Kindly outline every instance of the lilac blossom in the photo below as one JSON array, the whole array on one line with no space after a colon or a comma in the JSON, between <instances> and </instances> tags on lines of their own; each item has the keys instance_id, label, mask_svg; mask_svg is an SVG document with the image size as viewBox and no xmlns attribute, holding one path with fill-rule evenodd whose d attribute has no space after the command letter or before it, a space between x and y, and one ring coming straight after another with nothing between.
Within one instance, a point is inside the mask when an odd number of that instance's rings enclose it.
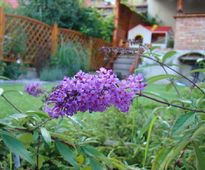
<instances>
[{"instance_id":1,"label":"lilac blossom","mask_svg":"<svg viewBox=\"0 0 205 170\"><path fill-rule=\"evenodd\" d=\"M72 78L65 77L63 81L55 87L48 97L45 106L45 110L51 117L56 118L60 116L71 116L79 111L82 112L88 111L91 112L98 112L96 111L102 112L106 110L109 106L114 106L123 112L128 112L133 99L135 96L135 94L141 92L146 85L143 81L144 81L142 74L135 75L131 75L125 80L120 81L117 77L112 70L107 70L104 68L102 68L98 71L96 71L96 74L91 74L85 73L81 71L79 72Z\"/></svg>"},{"instance_id":2,"label":"lilac blossom","mask_svg":"<svg viewBox=\"0 0 205 170\"><path fill-rule=\"evenodd\" d=\"M33 96L36 97L44 93L44 91L42 87L41 87L39 83L31 83L29 84L28 84L25 86L24 91L28 93L28 94Z\"/></svg>"}]
</instances>

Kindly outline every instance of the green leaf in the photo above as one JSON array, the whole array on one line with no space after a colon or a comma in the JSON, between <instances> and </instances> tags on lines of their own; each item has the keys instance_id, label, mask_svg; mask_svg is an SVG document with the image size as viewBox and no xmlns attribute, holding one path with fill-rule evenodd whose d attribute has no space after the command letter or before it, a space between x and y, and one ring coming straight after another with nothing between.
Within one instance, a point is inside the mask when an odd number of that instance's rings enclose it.
<instances>
[{"instance_id":1,"label":"green leaf","mask_svg":"<svg viewBox=\"0 0 205 170\"><path fill-rule=\"evenodd\" d=\"M191 71L190 72L190 73L201 72L205 72L205 69L195 69Z\"/></svg>"},{"instance_id":2,"label":"green leaf","mask_svg":"<svg viewBox=\"0 0 205 170\"><path fill-rule=\"evenodd\" d=\"M19 120L20 119L26 118L28 116L26 114L20 113L16 113L9 116L9 117L13 119Z\"/></svg>"},{"instance_id":3,"label":"green leaf","mask_svg":"<svg viewBox=\"0 0 205 170\"><path fill-rule=\"evenodd\" d=\"M124 164L117 159L113 158L109 158L109 161L111 161L111 164L116 168L120 170L126 170L127 169Z\"/></svg>"},{"instance_id":4,"label":"green leaf","mask_svg":"<svg viewBox=\"0 0 205 170\"><path fill-rule=\"evenodd\" d=\"M45 163L45 159L44 156L40 155L38 157L38 165L37 165L39 170L40 168L41 170L41 166L42 168L44 161Z\"/></svg>"},{"instance_id":5,"label":"green leaf","mask_svg":"<svg viewBox=\"0 0 205 170\"><path fill-rule=\"evenodd\" d=\"M34 142L33 137L34 136L30 133L22 133L24 134L20 134L18 137L18 141L19 140L25 144L29 144L28 145Z\"/></svg>"},{"instance_id":6,"label":"green leaf","mask_svg":"<svg viewBox=\"0 0 205 170\"><path fill-rule=\"evenodd\" d=\"M165 54L164 55L162 58L161 62L163 63L168 59L172 57L176 54L176 51L170 51Z\"/></svg>"},{"instance_id":7,"label":"green leaf","mask_svg":"<svg viewBox=\"0 0 205 170\"><path fill-rule=\"evenodd\" d=\"M95 148L89 145L85 145L83 146L82 147L82 148L87 155L94 157L105 158L105 156Z\"/></svg>"},{"instance_id":8,"label":"green leaf","mask_svg":"<svg viewBox=\"0 0 205 170\"><path fill-rule=\"evenodd\" d=\"M27 161L32 164L34 164L34 162L30 152L26 150L24 146L20 141L15 138L11 136L6 134L7 133L4 133L1 135L3 140L5 144L11 151L17 155L18 155Z\"/></svg>"},{"instance_id":9,"label":"green leaf","mask_svg":"<svg viewBox=\"0 0 205 170\"><path fill-rule=\"evenodd\" d=\"M179 79L180 77L176 75L170 74L164 74L155 76L149 78L147 82L149 84L154 83L158 81L166 79L171 79L169 78L174 79Z\"/></svg>"},{"instance_id":10,"label":"green leaf","mask_svg":"<svg viewBox=\"0 0 205 170\"><path fill-rule=\"evenodd\" d=\"M64 160L68 161L75 169L79 169L77 162L75 160L75 155L73 151L74 150L72 150L66 145L58 141L56 141L56 146L59 152L62 156Z\"/></svg>"},{"instance_id":11,"label":"green leaf","mask_svg":"<svg viewBox=\"0 0 205 170\"><path fill-rule=\"evenodd\" d=\"M103 170L104 168L97 160L90 158L90 163L92 167L92 170Z\"/></svg>"},{"instance_id":12,"label":"green leaf","mask_svg":"<svg viewBox=\"0 0 205 170\"><path fill-rule=\"evenodd\" d=\"M9 78L2 76L0 76L0 79L5 80L9 80Z\"/></svg>"},{"instance_id":13,"label":"green leaf","mask_svg":"<svg viewBox=\"0 0 205 170\"><path fill-rule=\"evenodd\" d=\"M26 114L35 116L36 115L42 118L49 118L49 115L47 113L38 111L27 111Z\"/></svg>"},{"instance_id":14,"label":"green leaf","mask_svg":"<svg viewBox=\"0 0 205 170\"><path fill-rule=\"evenodd\" d=\"M182 115L177 119L175 124L174 125L172 129L172 135L175 135L179 132L184 130L185 128L193 123L195 119L195 114L192 112L188 112L190 113L186 113Z\"/></svg>"},{"instance_id":15,"label":"green leaf","mask_svg":"<svg viewBox=\"0 0 205 170\"><path fill-rule=\"evenodd\" d=\"M172 148L171 147L169 151L166 155L160 164L158 169L161 170L167 170L172 160L174 160L185 147L190 141L188 140L185 140L181 141L178 143Z\"/></svg>"},{"instance_id":16,"label":"green leaf","mask_svg":"<svg viewBox=\"0 0 205 170\"><path fill-rule=\"evenodd\" d=\"M161 99L167 102L169 101L160 94L155 92L149 91L150 92L145 91L144 94L152 95L153 96Z\"/></svg>"},{"instance_id":17,"label":"green leaf","mask_svg":"<svg viewBox=\"0 0 205 170\"><path fill-rule=\"evenodd\" d=\"M159 167L161 163L162 163L166 156L169 152L170 151L169 148L163 148L165 147L162 148L159 150L158 151L153 162L152 163L152 170L159 170Z\"/></svg>"},{"instance_id":18,"label":"green leaf","mask_svg":"<svg viewBox=\"0 0 205 170\"><path fill-rule=\"evenodd\" d=\"M4 92L4 89L2 88L0 88L0 96L2 96Z\"/></svg>"},{"instance_id":19,"label":"green leaf","mask_svg":"<svg viewBox=\"0 0 205 170\"><path fill-rule=\"evenodd\" d=\"M204 170L205 166L205 155L199 148L195 142L193 142L194 151L195 151L196 160L196 164L197 170Z\"/></svg>"},{"instance_id":20,"label":"green leaf","mask_svg":"<svg viewBox=\"0 0 205 170\"><path fill-rule=\"evenodd\" d=\"M50 134L46 128L42 127L41 126L40 130L43 138L45 142L49 145L51 144L51 138Z\"/></svg>"},{"instance_id":21,"label":"green leaf","mask_svg":"<svg viewBox=\"0 0 205 170\"><path fill-rule=\"evenodd\" d=\"M152 130L155 122L156 122L157 118L157 116L154 116L152 119L152 120L149 126L148 134L146 144L145 150L143 164L143 168L145 165L146 161L148 152L149 146L151 135Z\"/></svg>"},{"instance_id":22,"label":"green leaf","mask_svg":"<svg viewBox=\"0 0 205 170\"><path fill-rule=\"evenodd\" d=\"M199 126L194 132L191 138L191 140L195 140L198 136L204 134L205 132L205 125L204 124L200 124Z\"/></svg>"}]
</instances>

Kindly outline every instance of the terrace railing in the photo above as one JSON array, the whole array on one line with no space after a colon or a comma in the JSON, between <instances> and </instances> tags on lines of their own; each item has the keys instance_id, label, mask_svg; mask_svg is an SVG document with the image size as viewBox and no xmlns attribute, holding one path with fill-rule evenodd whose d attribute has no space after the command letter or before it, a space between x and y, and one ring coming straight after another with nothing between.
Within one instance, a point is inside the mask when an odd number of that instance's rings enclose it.
<instances>
[{"instance_id":1,"label":"terrace railing","mask_svg":"<svg viewBox=\"0 0 205 170\"><path fill-rule=\"evenodd\" d=\"M103 53L99 49L103 46L111 46L111 44L101 39L87 36L77 31L66 29L60 28L55 24L51 26L37 20L23 16L18 16L10 14L4 14L3 8L0 8L0 60L8 62L14 62L19 58L25 63L30 64L34 64L37 59L38 61L39 56L45 60L53 54L55 53L59 45L63 42L77 42L87 49L89 53L89 67L94 70L100 67L104 66L104 57ZM15 49L10 48L14 47ZM25 43L22 42L25 41Z\"/></svg>"}]
</instances>

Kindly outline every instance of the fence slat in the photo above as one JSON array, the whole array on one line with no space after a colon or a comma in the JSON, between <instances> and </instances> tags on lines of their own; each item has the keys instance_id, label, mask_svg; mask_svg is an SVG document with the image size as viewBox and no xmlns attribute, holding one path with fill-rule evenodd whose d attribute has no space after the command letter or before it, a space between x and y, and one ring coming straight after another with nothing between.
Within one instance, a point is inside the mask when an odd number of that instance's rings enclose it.
<instances>
[{"instance_id":1,"label":"fence slat","mask_svg":"<svg viewBox=\"0 0 205 170\"><path fill-rule=\"evenodd\" d=\"M51 39L52 43L51 41L51 55L54 55L56 52L58 44L58 25L56 24L54 24L52 28L52 32Z\"/></svg>"},{"instance_id":2,"label":"fence slat","mask_svg":"<svg viewBox=\"0 0 205 170\"><path fill-rule=\"evenodd\" d=\"M4 38L5 24L5 18L4 11L3 7L0 7L0 58L2 61L3 57L3 48Z\"/></svg>"},{"instance_id":3,"label":"fence slat","mask_svg":"<svg viewBox=\"0 0 205 170\"><path fill-rule=\"evenodd\" d=\"M97 69L100 67L104 66L104 55L98 50L103 46L111 46L111 44L101 39L93 38L94 37L89 37L77 31L63 28L58 28L57 24L50 26L40 21L30 18L23 16L19 16L8 14L4 14L2 9L0 7L0 36L2 37L0 40L1 45L0 52L0 59L7 62L14 62L19 55L24 63L28 63L34 65L36 61L44 61L50 57L48 56L54 55L59 45L64 42L76 42L82 45L82 47L88 50L89 54L89 65L91 70ZM25 40L26 49L22 52L18 52L18 56L14 51L8 52L7 45L7 40L15 41L15 40L21 36L24 40L18 40L18 43L15 44L19 44ZM3 39L4 37L7 37L3 40Z\"/></svg>"}]
</instances>

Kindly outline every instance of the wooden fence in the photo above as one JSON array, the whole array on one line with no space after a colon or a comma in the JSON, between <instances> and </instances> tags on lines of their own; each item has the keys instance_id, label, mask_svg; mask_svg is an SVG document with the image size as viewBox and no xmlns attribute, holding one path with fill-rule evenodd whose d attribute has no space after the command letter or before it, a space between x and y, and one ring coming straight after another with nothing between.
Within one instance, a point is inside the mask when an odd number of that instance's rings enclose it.
<instances>
[{"instance_id":1,"label":"wooden fence","mask_svg":"<svg viewBox=\"0 0 205 170\"><path fill-rule=\"evenodd\" d=\"M73 41L79 43L88 50L89 54L89 65L90 69L94 70L100 67L104 66L104 55L98 50L103 46L111 46L111 44L101 39L97 38L89 37L79 32L72 30L60 28L55 24L52 26L46 24L40 21L30 18L23 16L18 16L10 14L4 14L3 8L0 8L0 60L9 62L13 62L20 58L24 63L33 64L38 60L40 55L41 60L45 60L49 57L56 52L58 45L60 45L62 41L65 42ZM17 49L10 49L10 47L13 47Z\"/></svg>"}]
</instances>

